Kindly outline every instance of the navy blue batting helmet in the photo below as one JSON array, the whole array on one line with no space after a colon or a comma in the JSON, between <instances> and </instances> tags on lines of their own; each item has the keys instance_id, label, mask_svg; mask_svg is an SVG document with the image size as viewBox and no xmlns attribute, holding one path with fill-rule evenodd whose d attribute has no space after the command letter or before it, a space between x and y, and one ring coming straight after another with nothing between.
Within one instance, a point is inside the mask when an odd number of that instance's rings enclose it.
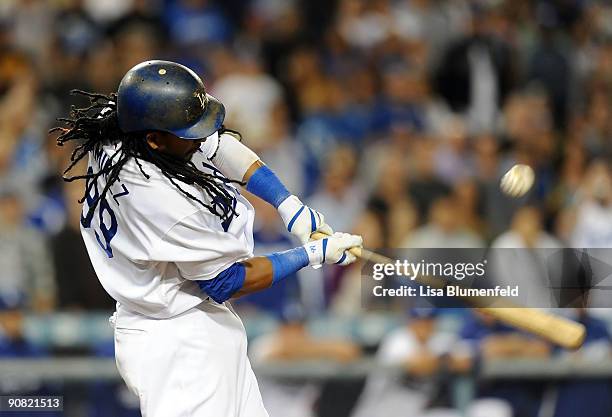
<instances>
[{"instance_id":1,"label":"navy blue batting helmet","mask_svg":"<svg viewBox=\"0 0 612 417\"><path fill-rule=\"evenodd\" d=\"M225 115L225 108L217 99L206 93L202 80L189 68L174 62L158 60L142 62L129 70L120 82L117 95L117 111L120 129L125 133L151 130L168 132L184 139L203 139L221 128Z\"/></svg>"}]
</instances>

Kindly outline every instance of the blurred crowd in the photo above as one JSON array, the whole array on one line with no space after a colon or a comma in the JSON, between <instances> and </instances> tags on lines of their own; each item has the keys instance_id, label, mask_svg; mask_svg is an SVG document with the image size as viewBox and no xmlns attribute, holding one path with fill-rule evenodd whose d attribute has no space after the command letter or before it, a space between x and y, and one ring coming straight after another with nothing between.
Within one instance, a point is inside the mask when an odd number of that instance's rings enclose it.
<instances>
[{"instance_id":1,"label":"blurred crowd","mask_svg":"<svg viewBox=\"0 0 612 417\"><path fill-rule=\"evenodd\" d=\"M137 63L153 58L177 61L194 69L204 80L206 88L227 106L226 126L242 132L244 139L302 200L324 213L333 229L361 233L368 248L426 247L431 248L507 247L533 249L547 247L612 248L612 117L612 6L608 1L584 0L3 0L0 4L0 295L1 325L13 330L21 312L113 310L113 303L97 282L79 233L81 182L62 182L62 171L69 161L70 149L58 148L48 130L75 105L85 104L69 94L71 88L107 94L115 91L123 74ZM345 270L330 268L309 272L239 303L245 315L254 310L265 311L284 322L256 356L283 358L319 356L347 360L360 355L358 348L344 342L306 343L307 334L290 317L322 314L359 316L368 308L361 302L359 265ZM430 336L402 335L381 344L379 356L414 369L415 375L431 375L452 365L439 359L450 349L449 341L427 342ZM272 207L254 200L257 212L255 239L258 254L291 246ZM484 342L468 350L486 355L543 357L554 353L550 347L527 343L514 334L500 344ZM499 191L499 178L517 162L530 165L536 172L536 184L526 196L514 200ZM484 341L489 333L474 327L454 336ZM414 381L402 384L423 396L432 387ZM594 339L609 339L608 331L597 324ZM11 330L0 332L0 339L20 339ZM518 392L515 385L504 391L509 399ZM382 382L367 382L366 393ZM459 357L452 366L467 366ZM426 397L413 401L426 407ZM285 338L294 348L283 349Z\"/></svg>"}]
</instances>

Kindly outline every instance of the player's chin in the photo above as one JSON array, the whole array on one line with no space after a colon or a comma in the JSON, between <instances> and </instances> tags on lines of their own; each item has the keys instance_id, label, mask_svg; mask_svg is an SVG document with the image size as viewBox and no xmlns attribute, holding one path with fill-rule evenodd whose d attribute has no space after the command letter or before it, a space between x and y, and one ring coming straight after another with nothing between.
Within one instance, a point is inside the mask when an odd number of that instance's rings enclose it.
<instances>
[{"instance_id":1,"label":"player's chin","mask_svg":"<svg viewBox=\"0 0 612 417\"><path fill-rule=\"evenodd\" d=\"M198 150L196 149L188 151L184 154L183 159L186 162L190 161L196 152Z\"/></svg>"}]
</instances>

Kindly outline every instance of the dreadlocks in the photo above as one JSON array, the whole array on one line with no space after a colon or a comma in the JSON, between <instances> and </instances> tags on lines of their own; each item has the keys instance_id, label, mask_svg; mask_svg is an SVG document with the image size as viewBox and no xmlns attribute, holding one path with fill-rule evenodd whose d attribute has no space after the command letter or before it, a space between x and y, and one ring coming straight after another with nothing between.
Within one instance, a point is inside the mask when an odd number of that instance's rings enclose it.
<instances>
[{"instance_id":1,"label":"dreadlocks","mask_svg":"<svg viewBox=\"0 0 612 417\"><path fill-rule=\"evenodd\" d=\"M81 179L88 180L84 194L78 203L84 203L94 183L101 175L105 175L107 180L105 187L89 206L87 217L91 216L98 203L103 200L110 187L118 180L121 169L130 158L134 158L142 174L147 178L151 178L144 170L140 160L147 161L156 165L170 182L187 197L199 203L224 222L229 221L236 213L233 203L233 197L223 184L228 183L241 183L221 176L202 173L191 161L187 162L176 157L153 150L146 143L141 133L124 133L119 128L117 114L117 99L116 94L105 95L85 92L80 90L73 90L70 94L86 96L89 100L89 106L82 108L71 107L70 118L59 118L58 121L66 123L67 127L54 127L50 132L61 132L57 139L58 146L63 146L66 142L74 141L78 143L71 155L69 166L65 169L63 179L69 182ZM90 152L100 149L103 144L120 143L115 152L98 172L88 171L88 174L69 176L70 171ZM212 204L208 204L184 189L180 183L200 186L210 198Z\"/></svg>"}]
</instances>

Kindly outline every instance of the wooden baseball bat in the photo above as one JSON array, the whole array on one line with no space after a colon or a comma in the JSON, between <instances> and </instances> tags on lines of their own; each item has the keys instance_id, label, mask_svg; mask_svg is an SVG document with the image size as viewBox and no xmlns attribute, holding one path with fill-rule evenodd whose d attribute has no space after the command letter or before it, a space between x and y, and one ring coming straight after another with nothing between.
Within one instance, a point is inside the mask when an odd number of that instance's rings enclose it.
<instances>
[{"instance_id":1,"label":"wooden baseball bat","mask_svg":"<svg viewBox=\"0 0 612 417\"><path fill-rule=\"evenodd\" d=\"M459 297L472 307L506 324L533 334L562 347L570 349L578 349L584 341L586 332L585 327L581 324L557 315L539 309L519 306L502 297L472 297ZM379 263L394 263L394 260L364 248L353 248L348 251L356 256L368 262ZM414 280L421 284L443 288L441 280L426 276L419 276ZM314 239L321 239L328 236L319 232L315 232L310 236Z\"/></svg>"}]
</instances>

